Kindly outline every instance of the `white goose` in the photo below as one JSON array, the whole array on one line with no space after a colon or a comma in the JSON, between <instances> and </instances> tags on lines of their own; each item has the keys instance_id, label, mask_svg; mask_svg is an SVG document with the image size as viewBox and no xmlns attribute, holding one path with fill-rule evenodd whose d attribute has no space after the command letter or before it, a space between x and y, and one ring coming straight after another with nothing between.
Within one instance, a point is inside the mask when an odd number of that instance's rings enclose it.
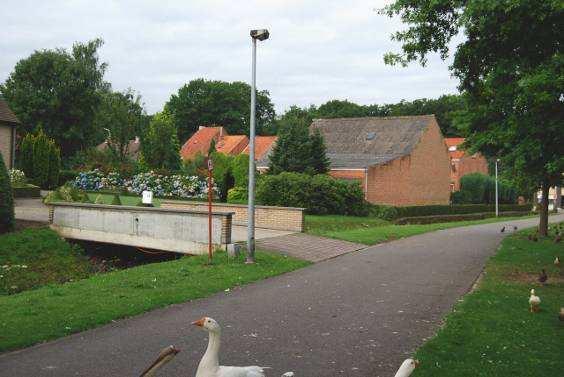
<instances>
[{"instance_id":1,"label":"white goose","mask_svg":"<svg viewBox=\"0 0 564 377\"><path fill-rule=\"evenodd\" d=\"M419 364L419 360L409 359L404 360L394 377L408 377L412 374L415 369Z\"/></svg>"},{"instance_id":2,"label":"white goose","mask_svg":"<svg viewBox=\"0 0 564 377\"><path fill-rule=\"evenodd\" d=\"M199 320L192 323L192 324L203 328L209 333L209 340L207 349L199 364L196 374L196 377L265 377L264 367L254 366L241 367L227 366L219 366L219 357L221 326L213 319L208 317L204 317Z\"/></svg>"}]
</instances>

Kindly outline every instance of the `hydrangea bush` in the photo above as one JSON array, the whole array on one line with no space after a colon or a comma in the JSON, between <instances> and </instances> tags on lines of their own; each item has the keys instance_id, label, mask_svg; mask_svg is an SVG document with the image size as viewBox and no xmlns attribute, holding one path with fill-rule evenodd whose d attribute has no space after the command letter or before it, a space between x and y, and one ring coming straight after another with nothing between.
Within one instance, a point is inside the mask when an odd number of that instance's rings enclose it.
<instances>
[{"instance_id":1,"label":"hydrangea bush","mask_svg":"<svg viewBox=\"0 0 564 377\"><path fill-rule=\"evenodd\" d=\"M140 195L145 190L152 191L156 197L162 197L197 198L204 198L207 194L208 190L206 181L195 176L175 175L170 175L166 176L158 174L152 171L135 175L129 179L124 179L117 173L113 172L106 175L96 168L95 170L80 173L74 182L74 186L80 189L92 191L107 190L124 190L128 192ZM215 187L213 191L218 191Z\"/></svg>"},{"instance_id":2,"label":"hydrangea bush","mask_svg":"<svg viewBox=\"0 0 564 377\"><path fill-rule=\"evenodd\" d=\"M25 184L26 180L25 173L21 170L16 169L12 169L8 171L9 175L9 178L12 186L16 186Z\"/></svg>"}]
</instances>

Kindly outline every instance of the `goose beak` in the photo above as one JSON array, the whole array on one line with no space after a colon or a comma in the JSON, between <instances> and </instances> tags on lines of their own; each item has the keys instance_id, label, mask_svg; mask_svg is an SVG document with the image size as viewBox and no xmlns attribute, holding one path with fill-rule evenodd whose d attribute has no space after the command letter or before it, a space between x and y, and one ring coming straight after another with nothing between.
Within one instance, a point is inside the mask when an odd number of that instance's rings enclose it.
<instances>
[{"instance_id":1,"label":"goose beak","mask_svg":"<svg viewBox=\"0 0 564 377\"><path fill-rule=\"evenodd\" d=\"M191 323L191 324L196 326L203 327L205 322L205 318L202 318L198 320Z\"/></svg>"},{"instance_id":2,"label":"goose beak","mask_svg":"<svg viewBox=\"0 0 564 377\"><path fill-rule=\"evenodd\" d=\"M179 349L173 346L171 346L171 350L170 352L175 355L179 353L180 351Z\"/></svg>"},{"instance_id":3,"label":"goose beak","mask_svg":"<svg viewBox=\"0 0 564 377\"><path fill-rule=\"evenodd\" d=\"M418 360L414 360L414 363L416 369L420 364L420 361Z\"/></svg>"}]
</instances>

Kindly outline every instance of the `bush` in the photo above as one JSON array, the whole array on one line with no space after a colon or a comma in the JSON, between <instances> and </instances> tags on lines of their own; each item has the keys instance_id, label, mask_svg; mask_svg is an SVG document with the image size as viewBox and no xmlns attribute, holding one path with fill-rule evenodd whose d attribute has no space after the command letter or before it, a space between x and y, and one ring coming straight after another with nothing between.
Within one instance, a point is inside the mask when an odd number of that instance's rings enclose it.
<instances>
[{"instance_id":1,"label":"bush","mask_svg":"<svg viewBox=\"0 0 564 377\"><path fill-rule=\"evenodd\" d=\"M445 222L459 221L472 220L478 220L488 218L495 217L495 212L489 212L485 213L476 213L462 214L440 215L427 216L415 217L410 217L400 218L394 221L395 224L403 225L410 224L427 224ZM500 213L500 217L509 216L523 216L527 215L527 212L517 211L507 211L509 212Z\"/></svg>"},{"instance_id":2,"label":"bush","mask_svg":"<svg viewBox=\"0 0 564 377\"><path fill-rule=\"evenodd\" d=\"M84 192L69 184L62 186L51 192L44 198L44 203L48 204L54 202L60 201L69 202L73 202L90 203L90 201L87 194Z\"/></svg>"},{"instance_id":3,"label":"bush","mask_svg":"<svg viewBox=\"0 0 564 377\"><path fill-rule=\"evenodd\" d=\"M42 188L53 188L58 185L61 160L60 159L60 151L53 140L51 139L40 129L36 135L31 134L27 134L22 141L20 145L20 164L23 171L32 183Z\"/></svg>"},{"instance_id":4,"label":"bush","mask_svg":"<svg viewBox=\"0 0 564 377\"><path fill-rule=\"evenodd\" d=\"M286 172L276 175L268 175L262 176L257 185L257 201L266 205L297 207L305 208L308 214L336 214L362 216L368 215L369 205L365 202L363 191L357 183L338 180L326 175L319 175L311 176L307 174Z\"/></svg>"},{"instance_id":5,"label":"bush","mask_svg":"<svg viewBox=\"0 0 564 377\"><path fill-rule=\"evenodd\" d=\"M461 185L460 191L453 193L452 198L453 203L458 204L491 204L495 203L495 178L479 173L472 173L462 177L460 181ZM499 203L515 203L517 198L516 189L510 184L503 180L499 180L498 183Z\"/></svg>"},{"instance_id":6,"label":"bush","mask_svg":"<svg viewBox=\"0 0 564 377\"><path fill-rule=\"evenodd\" d=\"M22 170L12 169L8 171L10 182L12 186L12 187L17 186L24 186L26 182L26 179L25 174Z\"/></svg>"},{"instance_id":7,"label":"bush","mask_svg":"<svg viewBox=\"0 0 564 377\"><path fill-rule=\"evenodd\" d=\"M1 152L0 155L0 234L7 232L12 230L14 226L14 206L12 189L9 176Z\"/></svg>"},{"instance_id":8,"label":"bush","mask_svg":"<svg viewBox=\"0 0 564 377\"><path fill-rule=\"evenodd\" d=\"M74 170L61 170L59 173L59 179L58 186L61 186L66 184L66 183L74 181L79 174L79 172Z\"/></svg>"},{"instance_id":9,"label":"bush","mask_svg":"<svg viewBox=\"0 0 564 377\"><path fill-rule=\"evenodd\" d=\"M228 203L237 204L246 204L248 201L248 191L246 187L234 187L228 191L227 201Z\"/></svg>"}]
</instances>

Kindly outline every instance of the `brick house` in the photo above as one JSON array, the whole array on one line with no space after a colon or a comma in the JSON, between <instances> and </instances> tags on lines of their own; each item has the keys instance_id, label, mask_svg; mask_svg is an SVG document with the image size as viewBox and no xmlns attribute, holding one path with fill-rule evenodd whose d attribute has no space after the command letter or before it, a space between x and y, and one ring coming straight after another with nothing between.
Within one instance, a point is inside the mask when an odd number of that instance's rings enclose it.
<instances>
[{"instance_id":1,"label":"brick house","mask_svg":"<svg viewBox=\"0 0 564 377\"><path fill-rule=\"evenodd\" d=\"M477 153L472 155L467 155L461 147L461 145L465 139L463 138L445 138L445 143L448 149L451 167L451 181L450 183L452 192L460 190L460 178L471 173L477 173L488 174L488 164L486 159L482 155Z\"/></svg>"},{"instance_id":2,"label":"brick house","mask_svg":"<svg viewBox=\"0 0 564 377\"><path fill-rule=\"evenodd\" d=\"M9 169L13 168L15 163L16 141L16 127L20 122L4 100L0 99L0 152L7 167Z\"/></svg>"},{"instance_id":3,"label":"brick house","mask_svg":"<svg viewBox=\"0 0 564 377\"><path fill-rule=\"evenodd\" d=\"M324 138L327 149L327 155L330 160L330 174L335 178L355 180L361 184L367 200L372 203L402 206L409 205L448 204L450 199L450 160L443 137L434 115L417 116L348 118L330 119L317 119L313 121L310 130L318 129Z\"/></svg>"},{"instance_id":4,"label":"brick house","mask_svg":"<svg viewBox=\"0 0 564 377\"><path fill-rule=\"evenodd\" d=\"M210 127L200 126L198 131L191 136L184 144L181 149L180 153L183 160L191 160L198 154L207 155L209 149L213 140L217 152L229 155L237 155L242 153L249 154L249 138L245 135L229 135L223 127ZM256 136L255 141L255 160L259 160L272 149L273 144L277 138L274 136Z\"/></svg>"}]
</instances>

